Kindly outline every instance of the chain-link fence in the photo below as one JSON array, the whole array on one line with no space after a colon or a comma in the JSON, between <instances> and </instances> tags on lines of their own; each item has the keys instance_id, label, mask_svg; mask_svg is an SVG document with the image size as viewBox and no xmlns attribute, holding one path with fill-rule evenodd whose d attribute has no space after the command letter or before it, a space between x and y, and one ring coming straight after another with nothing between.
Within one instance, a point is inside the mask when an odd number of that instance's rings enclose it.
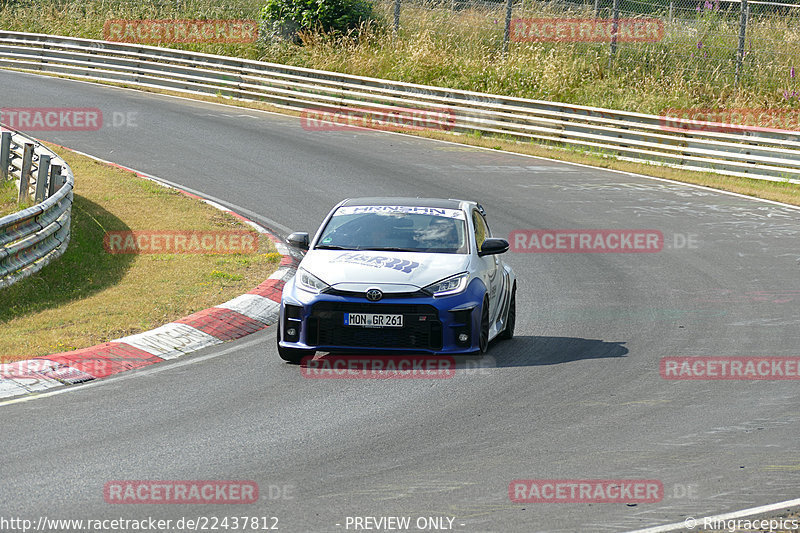
<instances>
[{"instance_id":1,"label":"chain-link fence","mask_svg":"<svg viewBox=\"0 0 800 533\"><path fill-rule=\"evenodd\" d=\"M534 47L545 47L578 54L590 53L597 57L607 56L609 67L638 68L665 75L700 74L696 77L716 86L729 85L733 87L758 79L759 84L768 83L772 90L783 92L786 98L797 97L795 67L800 59L800 5L758 0L553 0L377 0L396 30L403 32L445 32L453 38L473 39L481 35L489 43L512 54Z\"/></svg>"}]
</instances>

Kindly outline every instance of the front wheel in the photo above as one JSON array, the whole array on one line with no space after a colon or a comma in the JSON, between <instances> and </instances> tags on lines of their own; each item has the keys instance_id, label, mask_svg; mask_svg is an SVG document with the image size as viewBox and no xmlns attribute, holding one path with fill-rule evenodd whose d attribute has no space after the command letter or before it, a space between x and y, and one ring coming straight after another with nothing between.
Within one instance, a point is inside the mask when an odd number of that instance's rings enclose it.
<instances>
[{"instance_id":1,"label":"front wheel","mask_svg":"<svg viewBox=\"0 0 800 533\"><path fill-rule=\"evenodd\" d=\"M297 364L301 363L302 359L306 357L312 357L316 354L315 350L309 350L283 347L280 345L281 335L280 323L278 327L276 339L278 353L281 358L286 361L293 364Z\"/></svg>"},{"instance_id":2,"label":"front wheel","mask_svg":"<svg viewBox=\"0 0 800 533\"><path fill-rule=\"evenodd\" d=\"M506 327L500 335L500 339L508 340L513 339L516 319L516 285L514 285L508 310L506 320Z\"/></svg>"}]
</instances>

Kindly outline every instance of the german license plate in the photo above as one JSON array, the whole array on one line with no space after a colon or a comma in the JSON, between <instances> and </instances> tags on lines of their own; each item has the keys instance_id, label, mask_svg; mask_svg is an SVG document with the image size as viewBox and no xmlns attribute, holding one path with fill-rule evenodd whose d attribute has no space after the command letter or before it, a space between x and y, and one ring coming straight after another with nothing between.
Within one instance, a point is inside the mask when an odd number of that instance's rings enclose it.
<instances>
[{"instance_id":1,"label":"german license plate","mask_svg":"<svg viewBox=\"0 0 800 533\"><path fill-rule=\"evenodd\" d=\"M380 314L358 313L344 313L344 326L354 326L378 328L387 327L403 327L403 315L399 314Z\"/></svg>"}]
</instances>

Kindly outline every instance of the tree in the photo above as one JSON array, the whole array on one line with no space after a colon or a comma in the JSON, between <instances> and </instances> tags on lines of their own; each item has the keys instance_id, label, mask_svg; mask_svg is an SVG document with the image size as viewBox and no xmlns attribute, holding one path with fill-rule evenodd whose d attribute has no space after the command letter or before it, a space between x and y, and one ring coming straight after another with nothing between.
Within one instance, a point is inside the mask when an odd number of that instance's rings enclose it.
<instances>
[{"instance_id":1,"label":"tree","mask_svg":"<svg viewBox=\"0 0 800 533\"><path fill-rule=\"evenodd\" d=\"M345 35L354 30L358 30L363 23L376 20L376 16L371 2L367 0L268 0L262 12L262 17L267 30L274 36L297 41L298 31L321 31L334 34Z\"/></svg>"}]
</instances>

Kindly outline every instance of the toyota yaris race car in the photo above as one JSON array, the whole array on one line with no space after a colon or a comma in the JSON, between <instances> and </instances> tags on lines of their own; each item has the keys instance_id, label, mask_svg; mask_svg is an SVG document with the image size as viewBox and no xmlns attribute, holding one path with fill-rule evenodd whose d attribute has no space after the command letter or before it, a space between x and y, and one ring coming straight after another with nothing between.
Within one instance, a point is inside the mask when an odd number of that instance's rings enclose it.
<instances>
[{"instance_id":1,"label":"toyota yaris race car","mask_svg":"<svg viewBox=\"0 0 800 533\"><path fill-rule=\"evenodd\" d=\"M511 338L514 332L516 312L516 282L513 270L499 258L510 247L506 239L492 238L482 206L471 201L409 198L360 198L345 200L332 209L312 240L307 233L292 233L287 243L307 251L294 277L284 286L280 308L277 338L278 354L286 361L297 362L317 351L378 354L409 353L440 354L485 353L491 340L496 337Z\"/></svg>"}]
</instances>

